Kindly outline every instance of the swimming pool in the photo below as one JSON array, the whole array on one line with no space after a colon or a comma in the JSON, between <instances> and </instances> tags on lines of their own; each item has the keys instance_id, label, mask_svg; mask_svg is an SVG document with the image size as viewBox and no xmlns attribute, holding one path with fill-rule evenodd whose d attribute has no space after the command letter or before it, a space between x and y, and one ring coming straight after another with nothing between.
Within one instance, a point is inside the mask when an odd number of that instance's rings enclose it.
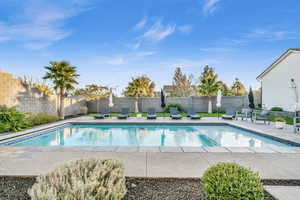
<instances>
[{"instance_id":1,"label":"swimming pool","mask_svg":"<svg viewBox=\"0 0 300 200\"><path fill-rule=\"evenodd\" d=\"M49 131L42 132L41 134L32 135L21 139L17 139L6 144L6 145L25 146L171 146L182 146L205 147L211 146L234 147L265 147L276 146L287 147L292 145L269 138L250 131L227 125L166 125L126 124L96 124L86 124L82 125L72 124Z\"/></svg>"}]
</instances>

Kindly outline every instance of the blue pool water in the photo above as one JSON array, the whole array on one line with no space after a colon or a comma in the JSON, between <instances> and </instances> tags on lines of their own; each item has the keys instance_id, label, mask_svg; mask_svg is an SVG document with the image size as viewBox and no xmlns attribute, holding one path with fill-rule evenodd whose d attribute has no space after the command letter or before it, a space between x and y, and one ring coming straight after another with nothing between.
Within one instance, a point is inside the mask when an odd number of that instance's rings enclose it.
<instances>
[{"instance_id":1,"label":"blue pool water","mask_svg":"<svg viewBox=\"0 0 300 200\"><path fill-rule=\"evenodd\" d=\"M288 144L277 141L257 134L252 132L226 125L172 125L125 125L114 124L110 125L70 125L35 136L10 143L10 145L23 146L213 146L236 147L257 147L280 146L291 146Z\"/></svg>"}]
</instances>

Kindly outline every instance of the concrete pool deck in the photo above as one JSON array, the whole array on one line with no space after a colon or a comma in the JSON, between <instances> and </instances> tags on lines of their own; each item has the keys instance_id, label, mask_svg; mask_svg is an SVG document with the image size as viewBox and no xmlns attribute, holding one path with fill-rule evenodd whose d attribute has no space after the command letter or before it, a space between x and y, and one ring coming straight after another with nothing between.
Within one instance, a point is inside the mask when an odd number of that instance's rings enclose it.
<instances>
[{"instance_id":1,"label":"concrete pool deck","mask_svg":"<svg viewBox=\"0 0 300 200\"><path fill-rule=\"evenodd\" d=\"M26 176L43 174L50 171L59 165L65 162L78 159L94 157L99 158L111 158L120 160L124 163L126 176L147 177L178 177L182 178L191 177L201 177L204 171L210 166L219 162L235 162L258 172L265 179L296 179L300 180L300 147L294 147L255 148L241 147L138 147L73 147L51 146L38 147L28 146L0 146L0 175L15 175ZM171 120L168 118L163 118L153 121L143 119L131 118L127 120L118 120L113 118L102 120L95 120L90 117L80 117L34 128L33 130L28 130L16 133L0 136L0 140L4 140L14 136L22 135L56 126L61 126L68 123L182 123L186 124L217 123L224 123L255 131L262 134L267 135L296 143L300 143L300 136L292 133L291 126L283 130L275 129L273 125L254 124L249 122L235 121L226 121L215 118L204 118L200 120L192 121L185 118L181 120Z\"/></svg>"}]
</instances>

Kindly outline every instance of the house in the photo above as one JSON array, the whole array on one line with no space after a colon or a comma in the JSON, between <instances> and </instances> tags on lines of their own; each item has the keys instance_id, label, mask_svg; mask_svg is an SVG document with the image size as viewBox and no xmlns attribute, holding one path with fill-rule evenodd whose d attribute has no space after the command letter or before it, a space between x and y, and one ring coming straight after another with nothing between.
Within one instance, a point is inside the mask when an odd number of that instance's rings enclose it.
<instances>
[{"instance_id":1,"label":"house","mask_svg":"<svg viewBox=\"0 0 300 200\"><path fill-rule=\"evenodd\" d=\"M261 82L262 91L261 92L262 104L263 108L269 109L273 107L281 107L287 111L294 111L299 109L300 102L299 98L300 86L300 48L292 48L283 53L279 58L257 77L257 80Z\"/></svg>"}]
</instances>

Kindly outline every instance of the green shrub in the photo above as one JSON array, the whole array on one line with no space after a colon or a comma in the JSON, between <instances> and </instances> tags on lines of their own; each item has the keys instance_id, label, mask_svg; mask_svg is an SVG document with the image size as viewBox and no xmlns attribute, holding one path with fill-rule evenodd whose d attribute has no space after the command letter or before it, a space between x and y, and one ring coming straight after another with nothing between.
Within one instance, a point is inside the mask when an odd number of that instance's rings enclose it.
<instances>
[{"instance_id":1,"label":"green shrub","mask_svg":"<svg viewBox=\"0 0 300 200\"><path fill-rule=\"evenodd\" d=\"M275 121L278 122L286 122L286 120L282 117L275 117Z\"/></svg>"},{"instance_id":2,"label":"green shrub","mask_svg":"<svg viewBox=\"0 0 300 200\"><path fill-rule=\"evenodd\" d=\"M279 112L283 111L283 108L279 107L273 107L269 110L274 111L279 111Z\"/></svg>"},{"instance_id":3,"label":"green shrub","mask_svg":"<svg viewBox=\"0 0 300 200\"><path fill-rule=\"evenodd\" d=\"M217 112L221 113L225 113L226 110L223 108L218 108L220 109L215 109L214 108L213 113L219 113Z\"/></svg>"},{"instance_id":4,"label":"green shrub","mask_svg":"<svg viewBox=\"0 0 300 200\"><path fill-rule=\"evenodd\" d=\"M185 112L183 108L180 104L176 103L169 103L165 109L164 112L166 113L170 113L170 107L176 107L177 108L179 112Z\"/></svg>"},{"instance_id":5,"label":"green shrub","mask_svg":"<svg viewBox=\"0 0 300 200\"><path fill-rule=\"evenodd\" d=\"M262 107L258 106L257 107L256 105L255 110L262 110Z\"/></svg>"},{"instance_id":6,"label":"green shrub","mask_svg":"<svg viewBox=\"0 0 300 200\"><path fill-rule=\"evenodd\" d=\"M263 200L264 198L263 186L260 179L259 175L244 167L238 165L234 163L218 163L207 170L204 174L202 178L202 186L207 195L210 200L231 200L235 199L242 200Z\"/></svg>"},{"instance_id":7,"label":"green shrub","mask_svg":"<svg viewBox=\"0 0 300 200\"><path fill-rule=\"evenodd\" d=\"M10 131L14 132L22 130L26 128L30 127L30 122L29 124L25 113L23 112L18 111L17 109L13 107L11 108L4 107L0 107L0 123L1 121L0 128L0 132L10 132Z\"/></svg>"},{"instance_id":8,"label":"green shrub","mask_svg":"<svg viewBox=\"0 0 300 200\"><path fill-rule=\"evenodd\" d=\"M30 115L29 113L28 119L29 123L34 126L36 125L40 125L42 124L54 122L59 120L58 116L56 115L51 115L44 113L40 113L34 114L36 113L31 113Z\"/></svg>"},{"instance_id":9,"label":"green shrub","mask_svg":"<svg viewBox=\"0 0 300 200\"><path fill-rule=\"evenodd\" d=\"M48 174L39 176L36 182L29 191L29 194L33 200L69 200L73 199L80 200L119 200L123 198L127 192L125 184L124 168L121 162L115 160L105 159L87 159L83 160L77 160L64 165L56 169Z\"/></svg>"}]
</instances>

